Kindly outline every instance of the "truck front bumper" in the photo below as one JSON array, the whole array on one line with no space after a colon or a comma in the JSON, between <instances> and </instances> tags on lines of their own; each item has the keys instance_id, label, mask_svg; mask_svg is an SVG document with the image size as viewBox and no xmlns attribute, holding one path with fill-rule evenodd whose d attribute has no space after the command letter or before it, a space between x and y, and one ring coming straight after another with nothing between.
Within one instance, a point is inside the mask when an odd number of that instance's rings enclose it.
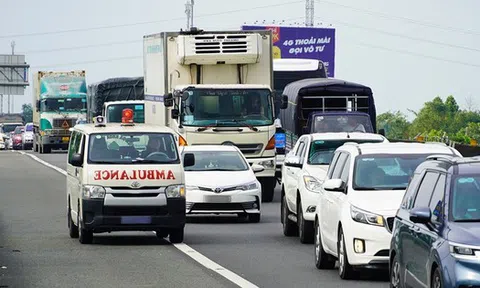
<instances>
[{"instance_id":1,"label":"truck front bumper","mask_svg":"<svg viewBox=\"0 0 480 288\"><path fill-rule=\"evenodd\" d=\"M70 136L64 136L66 135L61 136L55 135L45 135L41 137L41 141L42 145L47 145L53 148L56 148L67 149L69 144Z\"/></svg>"},{"instance_id":2,"label":"truck front bumper","mask_svg":"<svg viewBox=\"0 0 480 288\"><path fill-rule=\"evenodd\" d=\"M83 228L98 233L116 231L154 231L168 229L183 229L186 222L186 202L183 197L178 199L167 199L167 205L161 206L108 206L104 205L104 199L82 200L82 210Z\"/></svg>"},{"instance_id":3,"label":"truck front bumper","mask_svg":"<svg viewBox=\"0 0 480 288\"><path fill-rule=\"evenodd\" d=\"M275 177L276 166L275 157L266 157L264 158L247 158L248 163L251 165L256 164L264 167L264 170L255 174L257 178L271 177Z\"/></svg>"}]
</instances>

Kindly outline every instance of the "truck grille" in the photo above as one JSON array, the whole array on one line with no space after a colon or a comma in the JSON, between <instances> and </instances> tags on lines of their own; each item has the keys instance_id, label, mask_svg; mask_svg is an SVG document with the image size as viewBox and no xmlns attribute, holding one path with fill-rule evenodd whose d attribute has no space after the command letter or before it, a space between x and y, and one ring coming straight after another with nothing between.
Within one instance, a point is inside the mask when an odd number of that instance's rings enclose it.
<instances>
[{"instance_id":1,"label":"truck grille","mask_svg":"<svg viewBox=\"0 0 480 288\"><path fill-rule=\"evenodd\" d=\"M75 118L64 118L62 119L54 119L53 122L53 128L61 128L68 129L71 127L75 126L75 124L77 119ZM68 127L63 127L64 123L65 121L68 125Z\"/></svg>"},{"instance_id":2,"label":"truck grille","mask_svg":"<svg viewBox=\"0 0 480 288\"><path fill-rule=\"evenodd\" d=\"M386 219L387 223L386 228L390 233L392 233L395 217L390 217Z\"/></svg>"},{"instance_id":3,"label":"truck grille","mask_svg":"<svg viewBox=\"0 0 480 288\"><path fill-rule=\"evenodd\" d=\"M194 39L200 41L195 41L195 54L213 54L240 53L247 53L248 49L248 42L247 35L207 35L203 36L198 36Z\"/></svg>"},{"instance_id":4,"label":"truck grille","mask_svg":"<svg viewBox=\"0 0 480 288\"><path fill-rule=\"evenodd\" d=\"M259 154L261 151L263 147L263 144L233 144L236 146L240 149L242 153L247 155L250 154Z\"/></svg>"}]
</instances>

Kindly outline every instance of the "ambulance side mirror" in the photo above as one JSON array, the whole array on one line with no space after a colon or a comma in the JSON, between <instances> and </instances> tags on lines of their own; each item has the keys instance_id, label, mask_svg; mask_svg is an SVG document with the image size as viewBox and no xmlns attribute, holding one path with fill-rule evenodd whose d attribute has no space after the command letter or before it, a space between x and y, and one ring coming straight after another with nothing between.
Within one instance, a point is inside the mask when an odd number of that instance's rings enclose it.
<instances>
[{"instance_id":1,"label":"ambulance side mirror","mask_svg":"<svg viewBox=\"0 0 480 288\"><path fill-rule=\"evenodd\" d=\"M183 166L186 167L194 166L195 164L195 158L194 154L190 153L186 153L184 156L184 161Z\"/></svg>"},{"instance_id":2,"label":"ambulance side mirror","mask_svg":"<svg viewBox=\"0 0 480 288\"><path fill-rule=\"evenodd\" d=\"M81 167L83 164L83 156L81 154L77 153L76 153L72 155L72 157L71 162L72 166L77 167Z\"/></svg>"}]
</instances>

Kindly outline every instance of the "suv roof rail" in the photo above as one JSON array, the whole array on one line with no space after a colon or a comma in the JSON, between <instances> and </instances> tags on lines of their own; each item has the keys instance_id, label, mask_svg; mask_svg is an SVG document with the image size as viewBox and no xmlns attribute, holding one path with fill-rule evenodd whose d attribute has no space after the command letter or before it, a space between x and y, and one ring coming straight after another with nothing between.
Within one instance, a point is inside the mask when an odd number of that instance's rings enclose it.
<instances>
[{"instance_id":1,"label":"suv roof rail","mask_svg":"<svg viewBox=\"0 0 480 288\"><path fill-rule=\"evenodd\" d=\"M440 161L447 162L451 164L453 164L457 162L456 159L458 156L451 155L435 154L427 157L426 160Z\"/></svg>"},{"instance_id":2,"label":"suv roof rail","mask_svg":"<svg viewBox=\"0 0 480 288\"><path fill-rule=\"evenodd\" d=\"M344 142L343 145L351 145L358 146L359 144L359 143L351 141L349 142Z\"/></svg>"},{"instance_id":3,"label":"suv roof rail","mask_svg":"<svg viewBox=\"0 0 480 288\"><path fill-rule=\"evenodd\" d=\"M431 141L429 142L424 142L424 144L431 144L440 145L445 147L449 146L447 144L442 142Z\"/></svg>"}]
</instances>

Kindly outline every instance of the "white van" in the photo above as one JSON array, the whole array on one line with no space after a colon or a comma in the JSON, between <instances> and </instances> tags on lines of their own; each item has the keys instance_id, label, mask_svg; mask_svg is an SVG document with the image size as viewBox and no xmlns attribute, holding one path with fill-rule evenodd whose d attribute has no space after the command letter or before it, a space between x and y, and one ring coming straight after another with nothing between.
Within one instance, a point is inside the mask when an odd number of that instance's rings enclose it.
<instances>
[{"instance_id":1,"label":"white van","mask_svg":"<svg viewBox=\"0 0 480 288\"><path fill-rule=\"evenodd\" d=\"M70 237L79 239L80 243L92 243L94 233L121 231L155 231L160 239L168 236L171 243L183 242L186 217L184 166L193 166L195 162L194 154L184 154L183 162L178 151L174 132L168 128L154 125L132 124L133 111L127 108L122 123L105 123L103 116L98 116L94 124L79 124L71 128L71 139L69 145L67 165L67 194L68 224Z\"/></svg>"}]
</instances>

